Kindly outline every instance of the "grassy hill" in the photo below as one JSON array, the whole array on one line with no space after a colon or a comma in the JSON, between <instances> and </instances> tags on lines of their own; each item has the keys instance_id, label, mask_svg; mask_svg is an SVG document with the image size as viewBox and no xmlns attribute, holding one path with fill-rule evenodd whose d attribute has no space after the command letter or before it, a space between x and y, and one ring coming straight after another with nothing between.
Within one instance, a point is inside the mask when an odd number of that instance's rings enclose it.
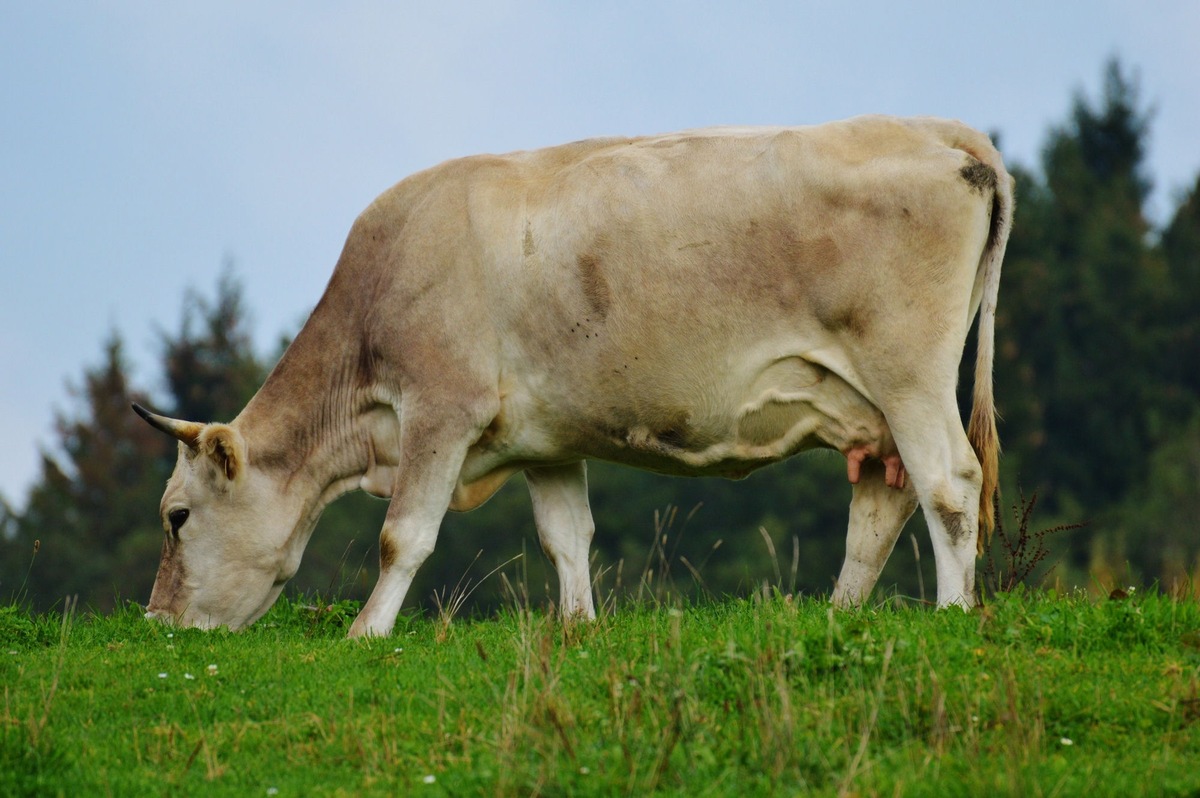
<instances>
[{"instance_id":1,"label":"grassy hill","mask_svg":"<svg viewBox=\"0 0 1200 798\"><path fill-rule=\"evenodd\" d=\"M518 601L497 616L478 620L404 617L392 638L362 642L342 639L354 608L343 604L315 608L284 601L244 634L175 630L143 621L133 605L106 617L29 615L14 606L0 608L0 794L7 795L672 795L1196 795L1200 788L1200 604L1149 594L1111 600L1021 594L1001 596L973 613L890 606L842 614L820 601L771 597L677 606L629 606L590 624L564 629L555 619Z\"/></svg>"}]
</instances>

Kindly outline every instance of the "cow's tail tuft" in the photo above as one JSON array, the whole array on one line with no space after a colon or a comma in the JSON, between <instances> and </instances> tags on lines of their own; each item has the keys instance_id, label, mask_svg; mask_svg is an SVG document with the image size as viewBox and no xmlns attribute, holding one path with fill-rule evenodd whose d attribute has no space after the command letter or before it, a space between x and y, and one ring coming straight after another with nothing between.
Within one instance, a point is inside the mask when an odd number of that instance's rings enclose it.
<instances>
[{"instance_id":1,"label":"cow's tail tuft","mask_svg":"<svg viewBox=\"0 0 1200 798\"><path fill-rule=\"evenodd\" d=\"M993 190L990 232L978 266L982 272L982 291L980 305L972 409L967 431L968 438L980 462L982 470L982 488L980 496L977 554L982 555L990 541L995 524L995 504L999 486L999 444L993 388L993 375L995 320L1001 267L1012 223L1015 204L1013 180L1004 167L999 153L990 145L984 150L972 146L970 153L995 171L996 178Z\"/></svg>"}]
</instances>

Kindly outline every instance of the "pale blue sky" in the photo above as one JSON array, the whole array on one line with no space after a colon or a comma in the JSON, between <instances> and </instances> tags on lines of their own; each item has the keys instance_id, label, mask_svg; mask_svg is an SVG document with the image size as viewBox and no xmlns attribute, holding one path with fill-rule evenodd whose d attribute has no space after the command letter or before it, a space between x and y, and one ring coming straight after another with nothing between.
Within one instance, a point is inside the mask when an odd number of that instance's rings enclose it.
<instances>
[{"instance_id":1,"label":"pale blue sky","mask_svg":"<svg viewBox=\"0 0 1200 798\"><path fill-rule=\"evenodd\" d=\"M114 327L125 337L137 383L158 391L157 329L175 330L184 291L191 286L210 296L225 258L235 259L262 348L296 327L319 297L353 218L377 193L411 172L457 155L526 148L597 135L650 133L711 124L810 123L870 112L945 115L1000 133L1008 161L1035 166L1048 126L1063 121L1075 90L1098 91L1103 63L1113 53L1138 70L1144 97L1156 107L1149 165L1157 185L1152 211L1161 218L1200 169L1200 3L1102 0L1091 2L644 2L315 3L311 2L85 3L40 1L0 4L0 434L0 494L20 507L37 470L39 447L53 446L53 410L75 407L65 386L101 358L101 340Z\"/></svg>"}]
</instances>

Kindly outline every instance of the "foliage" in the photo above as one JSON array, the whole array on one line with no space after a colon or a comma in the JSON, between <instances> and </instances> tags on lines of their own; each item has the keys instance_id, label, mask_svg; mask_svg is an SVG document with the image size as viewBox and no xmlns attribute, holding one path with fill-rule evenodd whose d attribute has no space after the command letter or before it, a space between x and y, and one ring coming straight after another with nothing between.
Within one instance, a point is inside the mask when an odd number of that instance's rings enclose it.
<instances>
[{"instance_id":1,"label":"foliage","mask_svg":"<svg viewBox=\"0 0 1200 798\"><path fill-rule=\"evenodd\" d=\"M82 386L73 391L86 410L74 417L59 413L56 425L61 452L42 454L42 477L31 492L24 510L16 517L13 536L0 542L0 583L43 610L77 594L99 609L110 608L115 598L128 593L125 575L153 573L162 532L154 511L168 475L173 446L130 413L129 399L147 400L128 385L122 340L114 332L104 346L104 362L86 372Z\"/></svg>"},{"instance_id":2,"label":"foliage","mask_svg":"<svg viewBox=\"0 0 1200 798\"><path fill-rule=\"evenodd\" d=\"M1122 560L1127 560L1143 582L1159 581L1165 590L1200 593L1200 410L1191 421L1154 451L1150 460L1147 477L1114 512L1113 527L1121 531L1112 544Z\"/></svg>"},{"instance_id":3,"label":"foliage","mask_svg":"<svg viewBox=\"0 0 1200 798\"><path fill-rule=\"evenodd\" d=\"M1160 400L1165 408L1164 416L1177 422L1185 420L1196 412L1197 398L1200 394L1200 347L1200 307L1200 174L1184 198L1162 234L1159 245L1169 273L1167 281L1169 288L1161 309L1160 363L1158 367L1165 378L1164 393Z\"/></svg>"},{"instance_id":4,"label":"foliage","mask_svg":"<svg viewBox=\"0 0 1200 798\"><path fill-rule=\"evenodd\" d=\"M227 263L217 283L215 299L211 302L195 291L188 291L185 295L179 333L174 338L162 333L162 343L165 377L172 402L171 415L183 419L206 421L228 421L234 418L262 383L268 371L254 353L249 323L240 285L234 277L232 263Z\"/></svg>"},{"instance_id":5,"label":"foliage","mask_svg":"<svg viewBox=\"0 0 1200 798\"><path fill-rule=\"evenodd\" d=\"M1050 508L1101 505L1124 491L1141 472L1154 435L1151 424L1163 378L1155 367L1163 358L1156 350L1158 305L1169 292L1160 257L1147 243L1149 228L1141 207L1149 185L1142 166L1148 117L1141 109L1136 84L1113 61L1107 69L1103 99L1097 107L1078 95L1068 123L1051 131L1043 156L1043 179L1019 170L1019 214L1005 264L998 332L998 406L1016 434L1009 440L1007 468L1020 468L1015 480L1043 497Z\"/></svg>"},{"instance_id":6,"label":"foliage","mask_svg":"<svg viewBox=\"0 0 1200 798\"><path fill-rule=\"evenodd\" d=\"M1131 568L1149 582L1164 577L1159 537L1150 528L1170 516L1185 524L1182 507L1164 508L1154 523L1138 516L1139 497L1162 492L1186 466L1177 440L1200 405L1200 384L1194 364L1200 356L1200 215L1192 192L1159 238L1146 220L1144 205L1151 183L1143 164L1151 116L1141 103L1138 83L1115 60L1107 64L1102 95L1096 102L1077 94L1067 122L1049 132L1040 174L1016 166L1019 211L1005 262L998 322L996 384L1005 450L1002 482L1011 493L1018 484L1041 498L1044 511L1064 523L1090 517L1095 523L1054 536L1051 546L1060 574L1079 585L1089 583L1088 570L1107 583ZM1187 564L1200 554L1200 537L1179 533L1173 558Z\"/></svg>"},{"instance_id":7,"label":"foliage","mask_svg":"<svg viewBox=\"0 0 1200 798\"><path fill-rule=\"evenodd\" d=\"M593 624L567 627L517 601L493 618L473 622L403 619L394 637L364 641L341 639L354 608L281 602L256 626L241 634L176 630L143 621L133 606L107 616L29 616L0 611L0 680L6 687L0 714L0 793L66 794L488 795L1005 794L1137 794L1188 795L1200 790L1200 637L1200 605L1140 592L1120 602L1011 593L972 613L885 608L837 613L819 601L770 598L652 608L627 604ZM31 638L10 633L29 625L44 631Z\"/></svg>"},{"instance_id":8,"label":"foliage","mask_svg":"<svg viewBox=\"0 0 1200 798\"><path fill-rule=\"evenodd\" d=\"M15 514L14 531L0 540L0 587L44 610L72 596L97 609L111 608L120 598L149 597L163 534L157 510L163 487L174 465L176 442L145 424L130 410L130 401L155 406L147 393L130 386L122 339L114 332L105 343L102 364L86 370L82 387L72 390L79 407L71 414L59 412L56 424L58 451L43 452L41 476L21 513ZM164 365L169 393L162 412L183 417L209 412L230 418L249 399L265 372L251 348L238 284L228 272L218 282L216 301L210 304L194 293L186 297L178 337L163 336Z\"/></svg>"}]
</instances>

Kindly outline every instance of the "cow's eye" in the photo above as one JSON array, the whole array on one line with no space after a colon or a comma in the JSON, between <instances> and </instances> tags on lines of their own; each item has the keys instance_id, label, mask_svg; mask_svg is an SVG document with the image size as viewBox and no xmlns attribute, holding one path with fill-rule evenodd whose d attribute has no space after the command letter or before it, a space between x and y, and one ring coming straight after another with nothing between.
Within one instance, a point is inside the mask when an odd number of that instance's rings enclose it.
<instances>
[{"instance_id":1,"label":"cow's eye","mask_svg":"<svg viewBox=\"0 0 1200 798\"><path fill-rule=\"evenodd\" d=\"M168 519L170 523L172 535L178 535L180 529L187 520L189 516L189 510L186 508L178 508L171 511L168 515Z\"/></svg>"}]
</instances>

